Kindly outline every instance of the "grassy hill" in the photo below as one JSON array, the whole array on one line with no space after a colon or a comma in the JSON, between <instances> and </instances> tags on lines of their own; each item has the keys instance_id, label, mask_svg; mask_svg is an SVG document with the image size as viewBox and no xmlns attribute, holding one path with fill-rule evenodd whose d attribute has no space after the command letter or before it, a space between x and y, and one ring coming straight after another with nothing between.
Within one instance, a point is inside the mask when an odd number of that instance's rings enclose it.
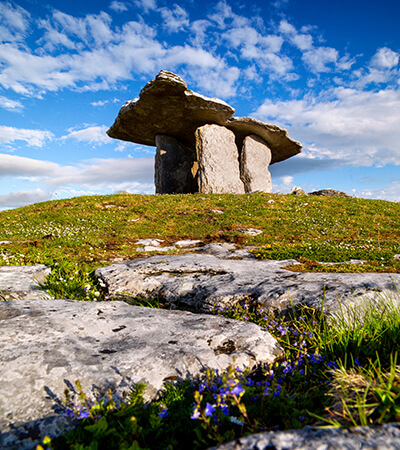
<instances>
[{"instance_id":1,"label":"grassy hill","mask_svg":"<svg viewBox=\"0 0 400 450\"><path fill-rule=\"evenodd\" d=\"M400 261L392 259L394 255L400 253L400 204L384 201L350 198L280 195L258 193L249 195L206 195L202 194L184 195L119 195L80 197L73 199L46 202L0 213L0 241L11 241L0 245L0 265L13 265L40 263L51 264L63 261L74 262L94 268L107 263L118 257L131 258L139 256L134 242L138 239L151 237L165 239L165 245L179 239L198 239L208 242L224 241L260 247L255 253L258 257L271 259L304 258L306 270L350 270L346 265L326 268L310 263L310 260L338 262L353 259L365 259L369 264L352 266L351 270L396 272L400 272ZM250 227L262 230L262 234L256 237L247 236L237 229ZM223 214L214 213L213 209L221 210Z\"/></svg>"}]
</instances>

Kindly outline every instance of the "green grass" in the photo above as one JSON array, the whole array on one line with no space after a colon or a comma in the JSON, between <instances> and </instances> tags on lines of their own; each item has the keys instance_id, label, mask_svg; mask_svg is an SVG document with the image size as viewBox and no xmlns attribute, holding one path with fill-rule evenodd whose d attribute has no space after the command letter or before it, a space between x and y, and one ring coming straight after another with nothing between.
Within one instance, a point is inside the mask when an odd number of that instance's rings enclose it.
<instances>
[{"instance_id":1,"label":"green grass","mask_svg":"<svg viewBox=\"0 0 400 450\"><path fill-rule=\"evenodd\" d=\"M277 195L257 193L247 195L206 195L202 194L145 196L141 195L123 195L80 197L73 199L46 202L14 210L0 212L0 241L12 241L0 246L0 264L13 265L39 263L52 264L66 261L94 268L108 263L117 257L132 258L139 256L134 243L138 239L151 237L165 239L165 245L179 239L198 239L208 242L224 241L260 247L255 253L258 257L272 259L303 258L307 261L345 262L351 259L364 259L368 264L358 266L357 271L373 271L400 272L400 261L392 259L394 255L400 253L400 204L376 200L306 196ZM237 230L245 227L260 228L264 233L256 237L244 235ZM323 270L349 270L346 266L323 266ZM310 263L306 270L322 270ZM224 214L214 214L210 209L221 209Z\"/></svg>"},{"instance_id":2,"label":"green grass","mask_svg":"<svg viewBox=\"0 0 400 450\"><path fill-rule=\"evenodd\" d=\"M379 305L371 305L359 316L359 310L347 312L333 322L318 310L302 307L286 318L268 314L250 303L214 312L239 320L250 321L267 328L279 341L284 349L284 355L272 365L245 372L231 368L225 373L208 372L195 383L186 382L177 386L166 384L160 397L149 403L144 402L143 385L138 385L122 399L115 399L110 393L101 401L94 401L77 386L75 396L70 392L65 400L68 414L80 418L78 428L53 442L46 440L43 447L85 449L109 448L200 449L255 431L295 428L311 425L350 426L400 421L400 375L396 351L400 344L400 314L397 306L386 299ZM128 259L143 256L135 247L136 240L149 237L164 239L166 245L180 239L199 239L206 243L223 241L256 247L253 251L257 257L271 259L296 259L302 263L291 270L361 272L400 272L400 260L393 257L400 252L400 204L375 200L263 194L241 195L194 195L147 196L135 195L96 196L48 202L0 213L0 241L10 241L0 245L0 265L48 264L53 271L41 287L55 297L82 300L108 300L102 285L92 276L95 269L113 262L118 258ZM132 304L162 308L161 299L150 300L132 299ZM238 228L258 228L264 232L253 238L240 232ZM365 264L348 264L350 259L363 259ZM223 214L212 213L211 209L223 210ZM345 314L353 314L351 322ZM336 262L328 266L322 262Z\"/></svg>"}]
</instances>

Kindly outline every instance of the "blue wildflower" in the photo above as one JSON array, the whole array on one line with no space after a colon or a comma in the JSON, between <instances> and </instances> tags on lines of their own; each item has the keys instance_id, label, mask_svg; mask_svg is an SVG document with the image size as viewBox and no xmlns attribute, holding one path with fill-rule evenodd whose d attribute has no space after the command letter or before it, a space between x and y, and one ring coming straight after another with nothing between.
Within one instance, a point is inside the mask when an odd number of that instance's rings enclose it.
<instances>
[{"instance_id":1,"label":"blue wildflower","mask_svg":"<svg viewBox=\"0 0 400 450\"><path fill-rule=\"evenodd\" d=\"M281 334L282 336L287 334L287 330L288 332L287 328L283 327L280 325L277 329Z\"/></svg>"},{"instance_id":2,"label":"blue wildflower","mask_svg":"<svg viewBox=\"0 0 400 450\"><path fill-rule=\"evenodd\" d=\"M78 417L76 418L80 419L84 419L89 417L89 412L84 410L85 411L80 411Z\"/></svg>"},{"instance_id":3,"label":"blue wildflower","mask_svg":"<svg viewBox=\"0 0 400 450\"><path fill-rule=\"evenodd\" d=\"M192 419L198 419L200 417L200 413L197 407L196 406L193 410L193 412L191 416L189 417Z\"/></svg>"},{"instance_id":4,"label":"blue wildflower","mask_svg":"<svg viewBox=\"0 0 400 450\"><path fill-rule=\"evenodd\" d=\"M163 408L161 412L159 414L160 417L164 418L168 416L168 411L166 406L165 405L161 405L162 409Z\"/></svg>"},{"instance_id":5,"label":"blue wildflower","mask_svg":"<svg viewBox=\"0 0 400 450\"><path fill-rule=\"evenodd\" d=\"M205 410L205 415L209 417L212 416L215 411L215 406L214 406L207 402Z\"/></svg>"},{"instance_id":6,"label":"blue wildflower","mask_svg":"<svg viewBox=\"0 0 400 450\"><path fill-rule=\"evenodd\" d=\"M232 394L237 395L242 395L240 394L244 393L244 389L240 384L236 386L232 389Z\"/></svg>"},{"instance_id":7,"label":"blue wildflower","mask_svg":"<svg viewBox=\"0 0 400 450\"><path fill-rule=\"evenodd\" d=\"M220 407L224 415L229 416L229 409L227 405L225 404L221 404Z\"/></svg>"}]
</instances>

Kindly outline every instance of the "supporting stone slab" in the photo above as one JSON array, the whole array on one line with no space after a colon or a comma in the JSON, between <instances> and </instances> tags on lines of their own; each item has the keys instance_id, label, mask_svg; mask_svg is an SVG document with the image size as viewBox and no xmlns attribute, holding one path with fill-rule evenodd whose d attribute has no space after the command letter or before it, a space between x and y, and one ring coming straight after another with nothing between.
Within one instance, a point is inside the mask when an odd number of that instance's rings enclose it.
<instances>
[{"instance_id":1,"label":"supporting stone slab","mask_svg":"<svg viewBox=\"0 0 400 450\"><path fill-rule=\"evenodd\" d=\"M195 163L196 155L195 150L187 147L178 142L174 137L163 135L157 135L156 138L155 175L155 181L156 193L166 194L192 193L197 192L197 184L195 178L196 173L191 172Z\"/></svg>"},{"instance_id":2,"label":"supporting stone slab","mask_svg":"<svg viewBox=\"0 0 400 450\"><path fill-rule=\"evenodd\" d=\"M240 159L240 176L243 183L246 193L251 193L259 191L268 193L272 193L272 186L271 175L268 169L272 156L270 148L267 145L261 138L255 135L251 135L244 138Z\"/></svg>"},{"instance_id":3,"label":"supporting stone slab","mask_svg":"<svg viewBox=\"0 0 400 450\"><path fill-rule=\"evenodd\" d=\"M196 129L196 148L198 164L198 182L199 192L204 193L223 193L244 194L244 185L240 178L239 161L239 154L236 146L234 133L224 127L217 125L205 125Z\"/></svg>"}]
</instances>

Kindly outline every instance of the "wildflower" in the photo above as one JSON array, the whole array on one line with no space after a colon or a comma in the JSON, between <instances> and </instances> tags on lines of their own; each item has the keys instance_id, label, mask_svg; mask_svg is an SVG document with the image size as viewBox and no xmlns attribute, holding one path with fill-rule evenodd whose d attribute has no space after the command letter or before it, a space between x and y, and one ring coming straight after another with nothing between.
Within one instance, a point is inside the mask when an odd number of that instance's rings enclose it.
<instances>
[{"instance_id":1,"label":"wildflower","mask_svg":"<svg viewBox=\"0 0 400 450\"><path fill-rule=\"evenodd\" d=\"M226 404L222 404L220 405L221 411L222 411L224 415L229 416L229 409L227 405Z\"/></svg>"},{"instance_id":2,"label":"wildflower","mask_svg":"<svg viewBox=\"0 0 400 450\"><path fill-rule=\"evenodd\" d=\"M168 411L166 405L162 404L159 406L162 408L161 413L160 411L158 415L163 418L167 417L168 415Z\"/></svg>"},{"instance_id":3,"label":"wildflower","mask_svg":"<svg viewBox=\"0 0 400 450\"><path fill-rule=\"evenodd\" d=\"M189 417L194 420L194 419L198 419L200 417L200 413L198 408L196 406L193 410L193 412L191 416Z\"/></svg>"},{"instance_id":4,"label":"wildflower","mask_svg":"<svg viewBox=\"0 0 400 450\"><path fill-rule=\"evenodd\" d=\"M236 386L232 389L232 394L239 396L243 394L244 393L244 389L240 384Z\"/></svg>"},{"instance_id":5,"label":"wildflower","mask_svg":"<svg viewBox=\"0 0 400 450\"><path fill-rule=\"evenodd\" d=\"M85 419L89 417L89 411L82 410L84 411L80 411L78 417L76 418L81 419Z\"/></svg>"},{"instance_id":6,"label":"wildflower","mask_svg":"<svg viewBox=\"0 0 400 450\"><path fill-rule=\"evenodd\" d=\"M283 327L281 325L277 328L277 332L278 331L280 332L282 336L287 334L287 330L288 332L287 328Z\"/></svg>"},{"instance_id":7,"label":"wildflower","mask_svg":"<svg viewBox=\"0 0 400 450\"><path fill-rule=\"evenodd\" d=\"M214 406L207 402L205 410L205 415L209 417L212 416L215 411L215 406Z\"/></svg>"}]
</instances>

